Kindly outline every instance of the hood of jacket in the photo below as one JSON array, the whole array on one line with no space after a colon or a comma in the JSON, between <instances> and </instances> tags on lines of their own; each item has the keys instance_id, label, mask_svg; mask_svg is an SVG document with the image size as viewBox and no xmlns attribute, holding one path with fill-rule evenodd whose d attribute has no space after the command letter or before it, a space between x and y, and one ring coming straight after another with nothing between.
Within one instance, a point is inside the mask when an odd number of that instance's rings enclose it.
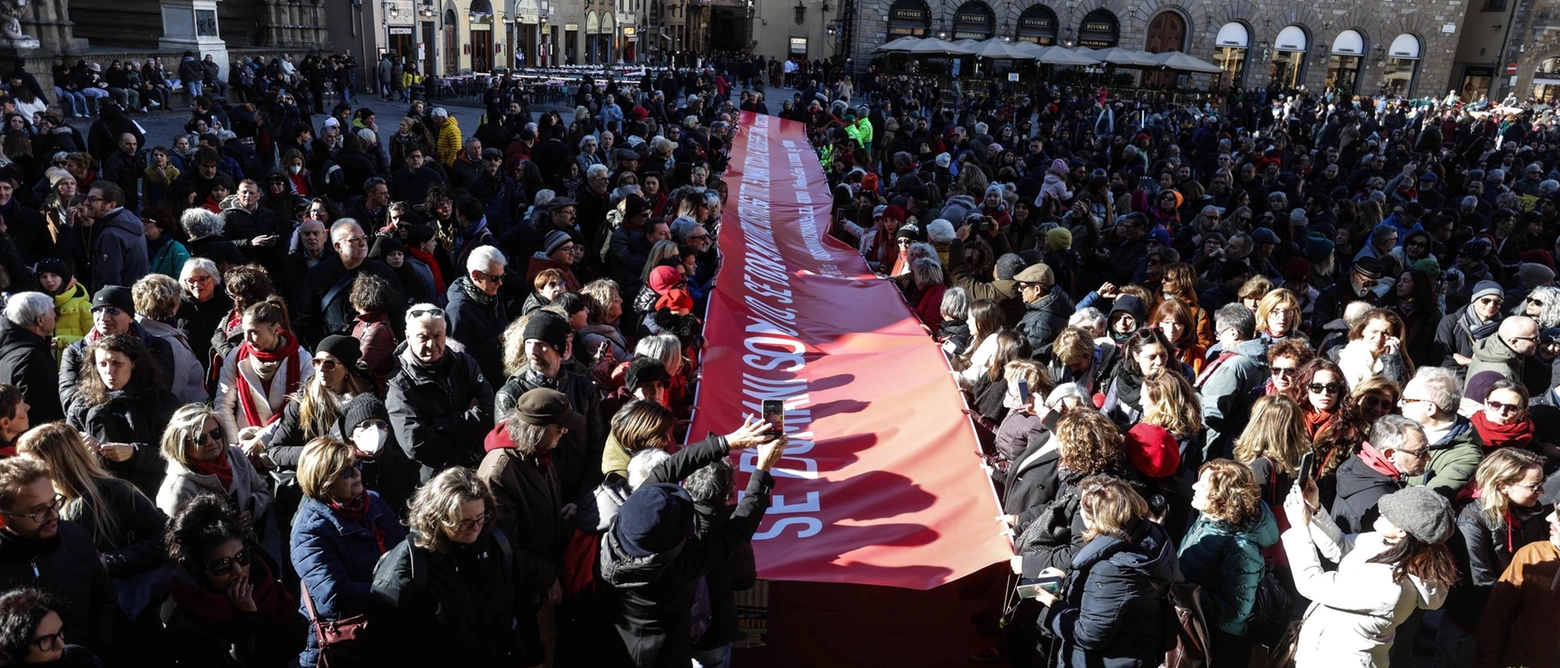
<instances>
[{"instance_id":1,"label":"hood of jacket","mask_svg":"<svg viewBox=\"0 0 1560 668\"><path fill-rule=\"evenodd\" d=\"M613 531L608 529L603 535L600 556L600 567L603 579L617 588L633 588L643 586L656 581L667 568L676 560L687 543L685 542L670 550L651 554L644 557L633 557L627 554Z\"/></svg>"},{"instance_id":2,"label":"hood of jacket","mask_svg":"<svg viewBox=\"0 0 1560 668\"><path fill-rule=\"evenodd\" d=\"M1262 502L1259 506L1260 512L1259 516L1249 521L1243 526L1236 526L1222 520L1210 520L1210 529L1215 533L1223 534L1241 538L1263 549L1269 548L1279 543L1280 533L1276 518L1266 504Z\"/></svg>"},{"instance_id":3,"label":"hood of jacket","mask_svg":"<svg viewBox=\"0 0 1560 668\"><path fill-rule=\"evenodd\" d=\"M1036 311L1063 318L1071 317L1075 309L1074 303L1068 295L1061 289L1053 286L1049 293L1037 301L1025 304L1030 311Z\"/></svg>"},{"instance_id":4,"label":"hood of jacket","mask_svg":"<svg viewBox=\"0 0 1560 668\"><path fill-rule=\"evenodd\" d=\"M1338 500L1349 499L1370 490L1385 487L1395 491L1401 487L1398 481L1373 469L1361 456L1353 456L1346 460L1336 471L1336 493Z\"/></svg>"},{"instance_id":5,"label":"hood of jacket","mask_svg":"<svg viewBox=\"0 0 1560 668\"><path fill-rule=\"evenodd\" d=\"M1268 344L1259 337L1239 342L1232 348L1231 352L1250 358L1262 366L1266 366L1266 357Z\"/></svg>"},{"instance_id":6,"label":"hood of jacket","mask_svg":"<svg viewBox=\"0 0 1560 668\"><path fill-rule=\"evenodd\" d=\"M96 221L95 226L102 227L104 232L111 228L131 234L136 237L143 237L145 233L144 225L138 217L127 209L121 208L103 219Z\"/></svg>"},{"instance_id":7,"label":"hood of jacket","mask_svg":"<svg viewBox=\"0 0 1560 668\"><path fill-rule=\"evenodd\" d=\"M1102 535L1087 543L1080 549L1073 561L1074 571L1080 571L1100 561L1108 561L1124 570L1136 571L1158 585L1166 586L1175 580L1177 565L1176 546L1170 535L1156 523L1140 519L1129 528L1127 538Z\"/></svg>"},{"instance_id":8,"label":"hood of jacket","mask_svg":"<svg viewBox=\"0 0 1560 668\"><path fill-rule=\"evenodd\" d=\"M1429 444L1429 448L1433 450L1441 450L1450 449L1466 442L1475 442L1479 438L1471 421L1467 418L1457 415L1454 420L1452 427L1438 440L1434 443Z\"/></svg>"}]
</instances>

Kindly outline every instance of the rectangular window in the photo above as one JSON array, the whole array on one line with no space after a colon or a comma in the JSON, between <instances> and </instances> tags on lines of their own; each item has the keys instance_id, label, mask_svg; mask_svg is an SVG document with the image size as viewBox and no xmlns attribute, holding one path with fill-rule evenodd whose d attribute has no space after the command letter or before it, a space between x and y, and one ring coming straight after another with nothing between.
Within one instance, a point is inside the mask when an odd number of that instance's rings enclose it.
<instances>
[{"instance_id":1,"label":"rectangular window","mask_svg":"<svg viewBox=\"0 0 1560 668\"><path fill-rule=\"evenodd\" d=\"M1506 11L1506 0L1485 0L1484 4L1483 11Z\"/></svg>"}]
</instances>

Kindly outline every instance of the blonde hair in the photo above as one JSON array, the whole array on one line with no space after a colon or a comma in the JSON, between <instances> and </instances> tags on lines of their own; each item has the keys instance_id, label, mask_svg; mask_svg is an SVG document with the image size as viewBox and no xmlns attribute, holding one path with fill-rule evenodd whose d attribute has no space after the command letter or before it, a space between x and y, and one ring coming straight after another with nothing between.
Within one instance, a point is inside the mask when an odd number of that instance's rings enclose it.
<instances>
[{"instance_id":1,"label":"blonde hair","mask_svg":"<svg viewBox=\"0 0 1560 668\"><path fill-rule=\"evenodd\" d=\"M505 328L502 337L502 353L503 369L507 377L513 377L528 365L524 343L524 330L528 320L536 314L534 312L515 319Z\"/></svg>"},{"instance_id":2,"label":"blonde hair","mask_svg":"<svg viewBox=\"0 0 1560 668\"><path fill-rule=\"evenodd\" d=\"M1149 506L1142 496L1123 480L1107 475L1095 475L1083 480L1079 487L1079 511L1087 520L1088 527L1084 534L1085 543L1103 535L1124 539L1128 536L1127 532L1134 522L1149 518Z\"/></svg>"},{"instance_id":3,"label":"blonde hair","mask_svg":"<svg viewBox=\"0 0 1560 668\"><path fill-rule=\"evenodd\" d=\"M145 276L135 282L131 288L133 304L139 315L151 320L161 320L172 316L178 311L182 292L177 281L166 275L153 273Z\"/></svg>"},{"instance_id":4,"label":"blonde hair","mask_svg":"<svg viewBox=\"0 0 1560 668\"><path fill-rule=\"evenodd\" d=\"M173 415L163 433L160 444L161 453L166 460L173 461L187 467L190 463L189 446L200 443L201 433L207 419L216 422L220 433L221 423L217 413L211 406L201 403L192 403L181 407ZM227 443L224 437L221 442Z\"/></svg>"},{"instance_id":5,"label":"blonde hair","mask_svg":"<svg viewBox=\"0 0 1560 668\"><path fill-rule=\"evenodd\" d=\"M674 377L682 372L683 360L681 342L675 335L663 333L658 335L644 337L637 342L634 352L635 357L642 356L660 360L666 368L668 373Z\"/></svg>"},{"instance_id":6,"label":"blonde hair","mask_svg":"<svg viewBox=\"0 0 1560 668\"><path fill-rule=\"evenodd\" d=\"M1237 292L1239 300L1245 300L1249 299L1258 300L1262 299L1275 288L1274 284L1264 276L1258 274L1248 279L1240 288Z\"/></svg>"},{"instance_id":7,"label":"blonde hair","mask_svg":"<svg viewBox=\"0 0 1560 668\"><path fill-rule=\"evenodd\" d=\"M322 503L329 503L328 489L340 472L353 464L356 459L356 453L354 448L340 440L328 437L315 437L304 446L299 459L296 475L297 481L304 495Z\"/></svg>"},{"instance_id":8,"label":"blonde hair","mask_svg":"<svg viewBox=\"0 0 1560 668\"><path fill-rule=\"evenodd\" d=\"M469 501L482 500L487 514L495 512L495 500L488 487L471 468L453 467L442 471L418 488L410 502L407 524L415 533L410 537L416 547L433 552L448 552L453 545L444 530L453 528L460 522L462 506Z\"/></svg>"},{"instance_id":9,"label":"blonde hair","mask_svg":"<svg viewBox=\"0 0 1560 668\"><path fill-rule=\"evenodd\" d=\"M1053 343L1052 350L1055 359L1063 363L1078 360L1085 360L1092 361L1096 349L1091 336L1087 331L1077 327L1068 327L1059 334Z\"/></svg>"},{"instance_id":10,"label":"blonde hair","mask_svg":"<svg viewBox=\"0 0 1560 668\"><path fill-rule=\"evenodd\" d=\"M619 287L616 282L610 279L599 279L585 285L579 292L585 299L589 322L593 324L607 324L605 320L607 314L610 310L614 297L621 298Z\"/></svg>"},{"instance_id":11,"label":"blonde hair","mask_svg":"<svg viewBox=\"0 0 1560 668\"><path fill-rule=\"evenodd\" d=\"M1188 439L1203 429L1200 400L1189 382L1179 374L1162 370L1144 381L1142 389L1150 400L1140 421L1162 427L1178 440Z\"/></svg>"},{"instance_id":12,"label":"blonde hair","mask_svg":"<svg viewBox=\"0 0 1560 668\"><path fill-rule=\"evenodd\" d=\"M1286 316L1288 327L1287 331L1291 334L1295 333L1301 323L1301 308L1298 298L1290 290L1283 288L1269 290L1261 297L1256 314L1256 327L1259 332L1267 332L1271 330L1269 320L1272 316L1272 310L1281 306L1287 307Z\"/></svg>"},{"instance_id":13,"label":"blonde hair","mask_svg":"<svg viewBox=\"0 0 1560 668\"><path fill-rule=\"evenodd\" d=\"M20 455L41 461L48 469L54 489L66 498L67 504L61 515L70 514L66 519L76 519L81 513L69 512L78 500L92 509L92 530L95 542L116 541L118 532L118 511L107 507L98 489L97 480L118 480L102 466L100 459L88 450L78 431L63 422L50 422L24 433L17 442L16 451ZM127 484L137 495L142 492Z\"/></svg>"},{"instance_id":14,"label":"blonde hair","mask_svg":"<svg viewBox=\"0 0 1560 668\"><path fill-rule=\"evenodd\" d=\"M345 398L327 388L324 373L312 373L302 388L289 398L299 405L299 425L304 439L314 439L328 435L341 417L346 398L370 392L373 388L363 377L349 369L344 378L346 385Z\"/></svg>"},{"instance_id":15,"label":"blonde hair","mask_svg":"<svg viewBox=\"0 0 1560 668\"><path fill-rule=\"evenodd\" d=\"M660 261L669 258L678 258L678 246L676 242L669 240L661 240L652 246L641 272L641 284L648 285L650 281L650 273L659 265Z\"/></svg>"},{"instance_id":16,"label":"blonde hair","mask_svg":"<svg viewBox=\"0 0 1560 668\"><path fill-rule=\"evenodd\" d=\"M1054 434L1062 463L1077 472L1089 475L1105 473L1119 466L1124 458L1121 434L1115 425L1101 413L1091 410L1069 411L1058 422Z\"/></svg>"},{"instance_id":17,"label":"blonde hair","mask_svg":"<svg viewBox=\"0 0 1560 668\"><path fill-rule=\"evenodd\" d=\"M1042 364L1030 359L1020 359L1007 362L1004 367L1004 381L1013 382L1021 378L1027 381L1032 395L1040 398L1042 402L1055 388L1055 384Z\"/></svg>"},{"instance_id":18,"label":"blonde hair","mask_svg":"<svg viewBox=\"0 0 1560 668\"><path fill-rule=\"evenodd\" d=\"M1367 395L1374 392L1391 392L1394 404L1401 397L1402 391L1397 382L1381 375L1373 375L1359 382L1352 390L1350 394L1356 405Z\"/></svg>"},{"instance_id":19,"label":"blonde hair","mask_svg":"<svg viewBox=\"0 0 1560 668\"><path fill-rule=\"evenodd\" d=\"M611 418L610 431L612 436L623 449L631 453L646 449L658 449L666 447L669 435L675 423L675 416L665 407L653 401L636 400L626 404Z\"/></svg>"},{"instance_id":20,"label":"blonde hair","mask_svg":"<svg viewBox=\"0 0 1560 668\"><path fill-rule=\"evenodd\" d=\"M1302 408L1292 399L1280 393L1259 398L1253 405L1249 421L1234 445L1233 454L1238 462L1248 465L1258 457L1266 456L1278 470L1292 475L1296 473L1301 455L1310 450L1310 441L1305 428Z\"/></svg>"},{"instance_id":21,"label":"blonde hair","mask_svg":"<svg viewBox=\"0 0 1560 668\"><path fill-rule=\"evenodd\" d=\"M1482 490L1480 509L1488 520L1502 526L1506 524L1505 515L1511 500L1499 487L1514 485L1524 477L1527 470L1537 467L1542 471L1544 462L1539 456L1527 450L1516 448L1498 448L1485 457L1476 470L1475 479L1478 489Z\"/></svg>"},{"instance_id":22,"label":"blonde hair","mask_svg":"<svg viewBox=\"0 0 1560 668\"><path fill-rule=\"evenodd\" d=\"M1203 512L1212 518L1226 522L1237 527L1243 527L1260 514L1260 488L1252 470L1244 464L1228 459L1218 458L1208 462L1199 467L1198 478L1208 473L1207 496L1207 507Z\"/></svg>"}]
</instances>

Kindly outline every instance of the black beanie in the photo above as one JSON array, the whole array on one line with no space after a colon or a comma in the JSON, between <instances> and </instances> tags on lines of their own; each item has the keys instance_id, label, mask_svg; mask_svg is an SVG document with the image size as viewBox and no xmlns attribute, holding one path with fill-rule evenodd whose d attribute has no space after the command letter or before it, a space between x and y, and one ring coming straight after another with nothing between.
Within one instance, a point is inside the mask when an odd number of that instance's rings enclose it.
<instances>
[{"instance_id":1,"label":"black beanie","mask_svg":"<svg viewBox=\"0 0 1560 668\"><path fill-rule=\"evenodd\" d=\"M538 339L554 348L561 356L566 349L573 332L567 319L549 311L537 311L528 320L523 330L523 340Z\"/></svg>"},{"instance_id":2,"label":"black beanie","mask_svg":"<svg viewBox=\"0 0 1560 668\"><path fill-rule=\"evenodd\" d=\"M619 544L630 557L640 559L669 551L679 546L694 532L694 510L692 498L677 484L659 483L644 486L635 491L620 508L613 530Z\"/></svg>"},{"instance_id":3,"label":"black beanie","mask_svg":"<svg viewBox=\"0 0 1560 668\"><path fill-rule=\"evenodd\" d=\"M355 370L361 355L360 343L357 338L341 335L331 335L324 338L316 347L316 353L328 353L347 366L348 370Z\"/></svg>"},{"instance_id":4,"label":"black beanie","mask_svg":"<svg viewBox=\"0 0 1560 668\"><path fill-rule=\"evenodd\" d=\"M39 276L46 273L51 273L60 276L62 280L61 289L70 284L73 275L68 266L63 260L55 257L43 257L37 264L35 273Z\"/></svg>"},{"instance_id":5,"label":"black beanie","mask_svg":"<svg viewBox=\"0 0 1560 668\"><path fill-rule=\"evenodd\" d=\"M370 419L377 419L388 422L388 413L385 403L372 394L364 393L354 397L343 406L341 420L342 434L349 440L357 426Z\"/></svg>"}]
</instances>

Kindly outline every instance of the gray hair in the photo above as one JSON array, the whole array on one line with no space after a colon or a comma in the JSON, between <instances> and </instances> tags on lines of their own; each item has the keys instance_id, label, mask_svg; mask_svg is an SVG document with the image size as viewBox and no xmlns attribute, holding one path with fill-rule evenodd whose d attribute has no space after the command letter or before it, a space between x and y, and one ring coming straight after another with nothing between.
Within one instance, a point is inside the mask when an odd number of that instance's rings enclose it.
<instances>
[{"instance_id":1,"label":"gray hair","mask_svg":"<svg viewBox=\"0 0 1560 668\"><path fill-rule=\"evenodd\" d=\"M675 374L681 371L682 359L681 342L675 335L667 334L661 334L643 338L638 341L634 351L634 355L660 360L666 368L669 374Z\"/></svg>"},{"instance_id":2,"label":"gray hair","mask_svg":"<svg viewBox=\"0 0 1560 668\"><path fill-rule=\"evenodd\" d=\"M1077 310L1069 319L1067 327L1078 327L1086 329L1101 328L1105 327L1107 323L1107 319L1104 313L1098 308L1091 306Z\"/></svg>"},{"instance_id":3,"label":"gray hair","mask_svg":"<svg viewBox=\"0 0 1560 668\"><path fill-rule=\"evenodd\" d=\"M1543 286L1533 289L1528 298L1536 299L1542 303L1541 314L1536 318L1541 330L1560 326L1560 288L1553 286Z\"/></svg>"},{"instance_id":4,"label":"gray hair","mask_svg":"<svg viewBox=\"0 0 1560 668\"><path fill-rule=\"evenodd\" d=\"M185 211L180 218L180 224L191 239L196 239L223 234L224 220L216 214L201 208L192 208Z\"/></svg>"},{"instance_id":5,"label":"gray hair","mask_svg":"<svg viewBox=\"0 0 1560 668\"><path fill-rule=\"evenodd\" d=\"M1457 413L1462 395L1461 386L1453 370L1440 366L1427 366L1419 368L1415 375L1405 387L1405 394L1409 386L1423 388L1429 402L1436 406L1442 416L1452 416Z\"/></svg>"},{"instance_id":6,"label":"gray hair","mask_svg":"<svg viewBox=\"0 0 1560 668\"><path fill-rule=\"evenodd\" d=\"M478 271L484 272L493 265L507 266L508 262L503 253L496 247L488 245L483 245L472 250L465 263L467 272Z\"/></svg>"},{"instance_id":7,"label":"gray hair","mask_svg":"<svg viewBox=\"0 0 1560 668\"><path fill-rule=\"evenodd\" d=\"M924 289L934 285L941 284L944 276L941 264L934 258L918 258L911 262L911 271L917 287Z\"/></svg>"},{"instance_id":8,"label":"gray hair","mask_svg":"<svg viewBox=\"0 0 1560 668\"><path fill-rule=\"evenodd\" d=\"M181 269L179 277L180 282L188 281L197 272L203 272L214 280L220 286L222 282L222 277L215 262L207 258L195 257L186 261Z\"/></svg>"},{"instance_id":9,"label":"gray hair","mask_svg":"<svg viewBox=\"0 0 1560 668\"><path fill-rule=\"evenodd\" d=\"M355 227L362 232L362 227L354 218L341 218L331 225L329 232L330 239L334 244L336 233L340 230L346 229L349 226Z\"/></svg>"},{"instance_id":10,"label":"gray hair","mask_svg":"<svg viewBox=\"0 0 1560 668\"><path fill-rule=\"evenodd\" d=\"M431 117L436 118L447 118L449 115L447 110L441 107L435 107L431 113Z\"/></svg>"},{"instance_id":11,"label":"gray hair","mask_svg":"<svg viewBox=\"0 0 1560 668\"><path fill-rule=\"evenodd\" d=\"M1370 239L1374 242L1383 240L1391 236L1396 236L1398 233L1398 229L1395 225L1387 223L1382 223L1375 226Z\"/></svg>"},{"instance_id":12,"label":"gray hair","mask_svg":"<svg viewBox=\"0 0 1560 668\"><path fill-rule=\"evenodd\" d=\"M418 303L408 308L405 323L408 330L415 324L427 325L436 322L447 327L447 323L440 307L429 303ZM413 316L414 312L420 315Z\"/></svg>"},{"instance_id":13,"label":"gray hair","mask_svg":"<svg viewBox=\"0 0 1560 668\"><path fill-rule=\"evenodd\" d=\"M586 176L592 178L606 178L609 174L609 170L604 164L596 164L589 167L586 172Z\"/></svg>"},{"instance_id":14,"label":"gray hair","mask_svg":"<svg viewBox=\"0 0 1560 668\"><path fill-rule=\"evenodd\" d=\"M1093 406L1092 399L1086 391L1081 386L1076 383L1063 383L1055 388L1047 397L1045 401L1046 406L1052 408L1059 406L1063 399L1070 396L1075 397L1089 406Z\"/></svg>"},{"instance_id":15,"label":"gray hair","mask_svg":"<svg viewBox=\"0 0 1560 668\"><path fill-rule=\"evenodd\" d=\"M672 234L678 243L686 243L687 237L690 234L696 229L702 227L701 223L686 216L680 216L672 221L671 228Z\"/></svg>"},{"instance_id":16,"label":"gray hair","mask_svg":"<svg viewBox=\"0 0 1560 668\"><path fill-rule=\"evenodd\" d=\"M729 497L733 481L733 469L726 459L719 459L693 472L683 482L684 489L696 503L719 504Z\"/></svg>"},{"instance_id":17,"label":"gray hair","mask_svg":"<svg viewBox=\"0 0 1560 668\"><path fill-rule=\"evenodd\" d=\"M1417 432L1424 438L1423 428L1416 422L1404 416L1395 414L1388 414L1376 420L1370 432L1369 441L1376 451L1385 454L1386 450L1400 451L1407 442L1410 431Z\"/></svg>"},{"instance_id":18,"label":"gray hair","mask_svg":"<svg viewBox=\"0 0 1560 668\"><path fill-rule=\"evenodd\" d=\"M6 319L12 324L22 327L30 327L36 324L39 319L44 318L55 311L54 299L44 293L28 291L14 294L7 299L4 311Z\"/></svg>"},{"instance_id":19,"label":"gray hair","mask_svg":"<svg viewBox=\"0 0 1560 668\"><path fill-rule=\"evenodd\" d=\"M638 489L651 475L657 466L671 457L666 451L655 448L648 448L635 453L627 465L627 478L630 489Z\"/></svg>"},{"instance_id":20,"label":"gray hair","mask_svg":"<svg viewBox=\"0 0 1560 668\"><path fill-rule=\"evenodd\" d=\"M1222 307L1215 313L1215 334L1229 328L1235 328L1243 340L1249 339L1254 336L1256 326L1255 317L1251 310L1239 302L1235 302Z\"/></svg>"},{"instance_id":21,"label":"gray hair","mask_svg":"<svg viewBox=\"0 0 1560 668\"><path fill-rule=\"evenodd\" d=\"M940 307L940 313L949 319L963 321L968 317L968 310L970 301L968 293L963 287L952 287L945 291Z\"/></svg>"}]
</instances>

